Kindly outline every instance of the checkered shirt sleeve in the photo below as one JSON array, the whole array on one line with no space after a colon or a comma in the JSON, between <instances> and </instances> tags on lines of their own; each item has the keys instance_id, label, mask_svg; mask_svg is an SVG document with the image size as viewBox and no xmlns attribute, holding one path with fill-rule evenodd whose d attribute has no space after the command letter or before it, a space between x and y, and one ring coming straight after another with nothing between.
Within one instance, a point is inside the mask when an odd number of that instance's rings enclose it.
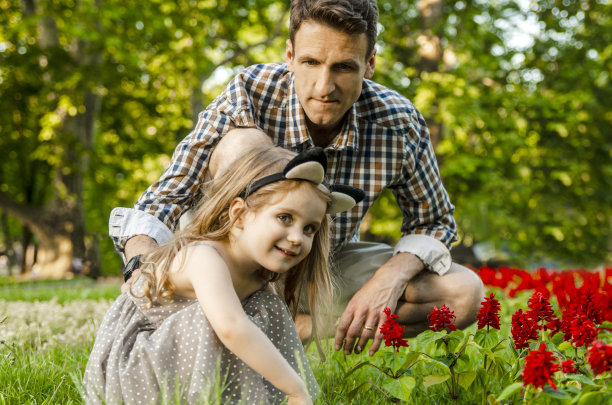
<instances>
[{"instance_id":1,"label":"checkered shirt sleeve","mask_svg":"<svg viewBox=\"0 0 612 405\"><path fill-rule=\"evenodd\" d=\"M332 242L335 248L340 248L358 235L360 222L385 187L391 189L403 214L401 229L405 236L397 244L404 245L422 244L423 240L433 240L444 251L456 237L456 227L452 216L453 208L441 181L425 121L409 100L395 92L368 80L364 80L362 93L359 99L349 110L340 134L325 149L328 159L328 179L330 183L346 184L361 188L366 192L366 198L350 211L338 214L332 221ZM151 235L152 231L140 224L149 223L165 238L174 230L182 212L193 204L205 175L211 150L226 132L235 127L257 127L271 136L276 145L298 152L313 146L306 127L306 120L293 86L293 77L284 64L266 64L249 67L233 79L222 93L200 115L195 129L177 146L170 165L158 181L146 190L134 207L141 217L133 227L126 226L129 217L134 217L134 212L122 212L125 217L111 217L111 235L118 251L122 252L125 240L135 234L143 233ZM434 245L425 243L424 252Z\"/></svg>"}]
</instances>

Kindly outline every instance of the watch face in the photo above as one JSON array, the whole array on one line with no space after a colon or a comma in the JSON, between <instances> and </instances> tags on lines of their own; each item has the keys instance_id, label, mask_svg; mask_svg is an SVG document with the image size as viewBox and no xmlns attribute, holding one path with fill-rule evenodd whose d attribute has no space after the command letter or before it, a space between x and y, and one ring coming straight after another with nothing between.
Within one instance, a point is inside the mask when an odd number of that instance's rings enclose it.
<instances>
[{"instance_id":1,"label":"watch face","mask_svg":"<svg viewBox=\"0 0 612 405\"><path fill-rule=\"evenodd\" d=\"M127 281L131 276L134 270L138 268L140 264L140 259L141 255L137 255L137 256L132 257L125 266L123 271L124 281Z\"/></svg>"}]
</instances>

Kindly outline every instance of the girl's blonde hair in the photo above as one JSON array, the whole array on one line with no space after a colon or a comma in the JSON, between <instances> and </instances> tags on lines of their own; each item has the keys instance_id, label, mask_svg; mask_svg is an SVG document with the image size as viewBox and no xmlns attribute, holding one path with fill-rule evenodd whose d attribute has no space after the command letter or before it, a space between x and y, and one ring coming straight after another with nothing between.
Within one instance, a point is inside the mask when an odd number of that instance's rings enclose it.
<instances>
[{"instance_id":1,"label":"girl's blonde hair","mask_svg":"<svg viewBox=\"0 0 612 405\"><path fill-rule=\"evenodd\" d=\"M174 239L169 243L158 247L142 258L142 274L145 278L142 284L144 294L149 300L149 306L153 303L152 290L159 300L171 300L174 295L175 287L169 279L169 269L173 260L184 247L195 242L210 240L218 241L228 239L234 222L230 219L229 208L232 201L255 180L281 171L296 154L278 147L263 146L254 148L235 161L229 170L219 174L204 187L202 200L192 221L184 229L177 232ZM299 312L310 313L312 317L313 335L318 346L317 333L322 327L322 319L318 314L327 313L322 308L331 309L331 301L332 287L328 269L329 245L329 222L326 214L318 231L314 237L311 250L307 257L283 275L260 268L261 279L269 281L287 304L294 319ZM237 218L248 210L254 212L276 199L306 183L329 205L331 201L330 193L307 181L295 180L283 180L265 186L247 197L245 207L236 217ZM300 308L300 297L305 288L309 308ZM179 267L183 265L185 258L183 253Z\"/></svg>"}]
</instances>

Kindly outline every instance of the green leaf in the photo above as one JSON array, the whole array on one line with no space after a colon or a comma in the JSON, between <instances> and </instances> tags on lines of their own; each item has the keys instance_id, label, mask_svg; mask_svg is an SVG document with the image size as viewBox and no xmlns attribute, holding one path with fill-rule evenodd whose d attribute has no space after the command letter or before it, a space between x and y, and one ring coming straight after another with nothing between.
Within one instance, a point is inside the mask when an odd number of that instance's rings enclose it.
<instances>
[{"instance_id":1,"label":"green leaf","mask_svg":"<svg viewBox=\"0 0 612 405\"><path fill-rule=\"evenodd\" d=\"M612 322L608 321L605 321L601 323L599 327L601 329L612 329Z\"/></svg>"},{"instance_id":2,"label":"green leaf","mask_svg":"<svg viewBox=\"0 0 612 405\"><path fill-rule=\"evenodd\" d=\"M561 351L565 351L571 349L573 349L573 347L569 341L565 341L561 343L560 343L558 347L559 350Z\"/></svg>"},{"instance_id":3,"label":"green leaf","mask_svg":"<svg viewBox=\"0 0 612 405\"><path fill-rule=\"evenodd\" d=\"M421 353L417 352L407 352L409 353L405 354L403 366L402 364L401 369L405 369L410 366L414 363L418 361L421 356Z\"/></svg>"},{"instance_id":4,"label":"green leaf","mask_svg":"<svg viewBox=\"0 0 612 405\"><path fill-rule=\"evenodd\" d=\"M446 372L446 374L450 375L450 370L448 366L442 362L427 356L423 356L422 355L421 360L427 363L431 364L440 368L444 371Z\"/></svg>"},{"instance_id":5,"label":"green leaf","mask_svg":"<svg viewBox=\"0 0 612 405\"><path fill-rule=\"evenodd\" d=\"M462 372L458 374L458 384L462 387L467 390L472 384L478 374L474 371L469 370L471 371L468 371Z\"/></svg>"},{"instance_id":6,"label":"green leaf","mask_svg":"<svg viewBox=\"0 0 612 405\"><path fill-rule=\"evenodd\" d=\"M581 374L572 374L568 375L568 378L572 380L577 381L583 384L593 386L597 386L597 385L594 381L587 377Z\"/></svg>"},{"instance_id":7,"label":"green leaf","mask_svg":"<svg viewBox=\"0 0 612 405\"><path fill-rule=\"evenodd\" d=\"M514 395L517 391L519 391L522 386L522 382L516 382L506 387L496 399L501 402L509 398Z\"/></svg>"},{"instance_id":8,"label":"green leaf","mask_svg":"<svg viewBox=\"0 0 612 405\"><path fill-rule=\"evenodd\" d=\"M547 384L544 388L544 393L550 396L551 397L558 399L571 399L571 398L561 387L557 387L557 389L556 390L551 387L551 386Z\"/></svg>"},{"instance_id":9,"label":"green leaf","mask_svg":"<svg viewBox=\"0 0 612 405\"><path fill-rule=\"evenodd\" d=\"M589 392L581 397L578 402L578 405L600 405L604 403L605 403L604 400L606 396L606 393L602 392Z\"/></svg>"},{"instance_id":10,"label":"green leaf","mask_svg":"<svg viewBox=\"0 0 612 405\"><path fill-rule=\"evenodd\" d=\"M482 346L473 341L468 344L473 347L474 347L480 351L483 354L487 355L490 359L494 359L496 356L490 349Z\"/></svg>"},{"instance_id":11,"label":"green leaf","mask_svg":"<svg viewBox=\"0 0 612 405\"><path fill-rule=\"evenodd\" d=\"M426 330L418 335L416 339L420 347L426 348L430 348L431 343L440 340L446 336L446 332L435 332L431 330Z\"/></svg>"},{"instance_id":12,"label":"green leaf","mask_svg":"<svg viewBox=\"0 0 612 405\"><path fill-rule=\"evenodd\" d=\"M428 375L423 378L423 385L427 388L433 385L436 385L444 382L450 378L450 375Z\"/></svg>"},{"instance_id":13,"label":"green leaf","mask_svg":"<svg viewBox=\"0 0 612 405\"><path fill-rule=\"evenodd\" d=\"M366 361L359 363L346 373L344 377L346 378L359 369L371 363L368 362Z\"/></svg>"},{"instance_id":14,"label":"green leaf","mask_svg":"<svg viewBox=\"0 0 612 405\"><path fill-rule=\"evenodd\" d=\"M403 376L398 379L392 379L383 385L383 389L391 396L402 400L410 403L410 398L412 390L415 387L416 383L414 378L409 376Z\"/></svg>"},{"instance_id":15,"label":"green leaf","mask_svg":"<svg viewBox=\"0 0 612 405\"><path fill-rule=\"evenodd\" d=\"M365 390L366 386L371 385L371 382L367 381L360 384L355 388L348 393L346 394L349 401L351 401L358 393L366 391Z\"/></svg>"}]
</instances>

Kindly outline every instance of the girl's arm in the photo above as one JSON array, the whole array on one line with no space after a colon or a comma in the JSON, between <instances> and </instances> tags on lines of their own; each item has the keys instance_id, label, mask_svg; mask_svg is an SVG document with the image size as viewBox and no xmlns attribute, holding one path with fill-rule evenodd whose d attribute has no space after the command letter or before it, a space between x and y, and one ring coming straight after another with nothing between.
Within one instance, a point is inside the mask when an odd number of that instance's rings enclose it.
<instances>
[{"instance_id":1,"label":"girl's arm","mask_svg":"<svg viewBox=\"0 0 612 405\"><path fill-rule=\"evenodd\" d=\"M281 391L290 397L290 403L301 403L302 399L308 398L305 403L311 403L304 382L265 334L248 318L239 300L233 285L229 270L226 264L213 247L203 245L188 246L185 264L186 275L192 284L197 298L205 314L213 329L223 344L250 367L269 381Z\"/></svg>"}]
</instances>

